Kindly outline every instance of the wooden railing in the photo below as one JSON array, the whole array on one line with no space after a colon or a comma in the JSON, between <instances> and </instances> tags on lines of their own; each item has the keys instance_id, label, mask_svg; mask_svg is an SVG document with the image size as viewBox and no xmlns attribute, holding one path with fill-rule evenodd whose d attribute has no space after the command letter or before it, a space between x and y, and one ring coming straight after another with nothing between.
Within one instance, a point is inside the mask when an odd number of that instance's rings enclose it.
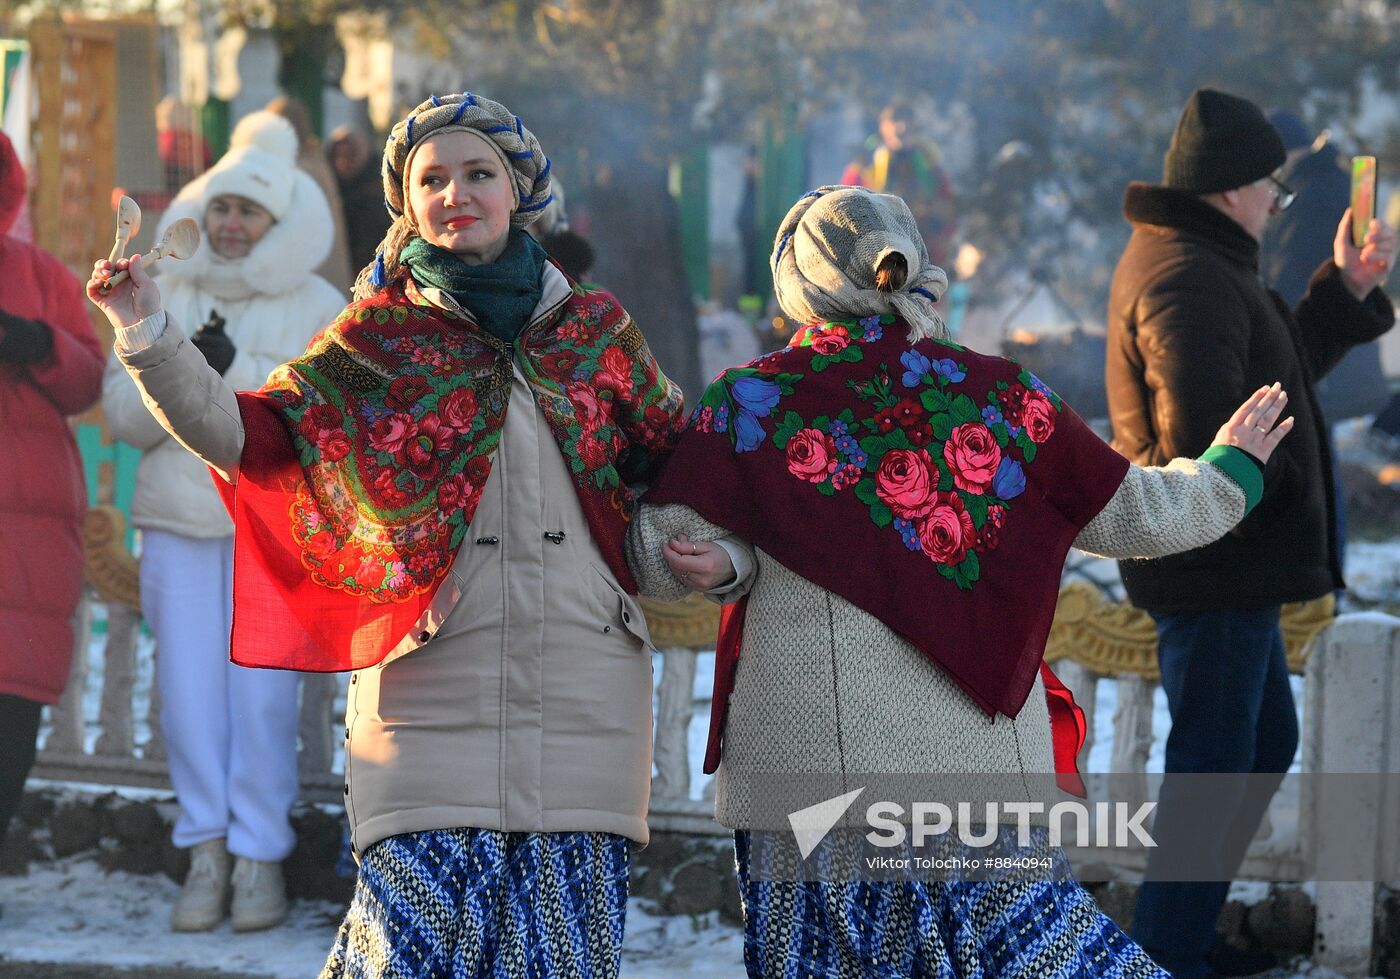
<instances>
[{"instance_id":1,"label":"wooden railing","mask_svg":"<svg viewBox=\"0 0 1400 979\"><path fill-rule=\"evenodd\" d=\"M77 647L69 689L51 715L50 732L41 749L34 774L52 779L158 787L169 785L157 718L159 693L152 682L144 707L145 741L136 741L137 639L140 630L137 567L124 542L125 527L114 507L95 507L85 523L88 597L79 615ZM1283 622L1290 669L1307 677L1301 742L1305 770L1400 773L1400 620L1378 615L1334 617L1333 599L1329 596L1315 602L1285 607ZM1109 771L1140 777L1145 794L1158 680L1155 628L1147 614L1112 599L1113 585L1082 575L1062 588L1045 656L1085 711L1090 729L1080 770L1089 771L1088 754L1100 739L1110 739ZM644 603L660 662L654 741L655 769L649 822L654 829L701 834L726 834L713 818L712 780L695 793L692 737L704 737L699 718L709 717L708 681L696 686L697 662L713 648L718 606L694 596L677 604ZM340 799L342 780L337 774L341 721L332 716L338 678L318 674L303 679L299 767L306 800L328 802ZM1328 937L1318 953L1344 973L1369 951L1374 885L1317 883L1318 927ZM1245 861L1242 875L1285 880L1299 864L1297 839L1274 840L1266 823ZM105 603L107 626L97 710L83 710L89 688L90 606ZM1140 875L1146 859L1141 851L1116 852L1108 858L1128 880ZM1108 724L1096 716L1098 686L1107 679L1115 684L1113 714ZM1380 719L1358 736L1356 716ZM1293 826L1307 824L1302 811Z\"/></svg>"}]
</instances>

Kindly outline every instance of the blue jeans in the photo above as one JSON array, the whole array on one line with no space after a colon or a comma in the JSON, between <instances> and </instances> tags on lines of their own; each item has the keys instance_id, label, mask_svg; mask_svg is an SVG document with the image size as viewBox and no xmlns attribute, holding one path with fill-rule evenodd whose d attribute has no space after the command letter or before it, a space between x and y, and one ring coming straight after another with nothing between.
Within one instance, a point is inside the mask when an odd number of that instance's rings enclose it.
<instances>
[{"instance_id":1,"label":"blue jeans","mask_svg":"<svg viewBox=\"0 0 1400 979\"><path fill-rule=\"evenodd\" d=\"M1173 725L1166 746L1166 773L1273 773L1281 780L1293 761L1298 742L1298 725L1279 620L1280 609L1276 607L1175 614L1153 613L1159 636L1159 664ZM1160 851L1155 850L1136 907L1131 936L1177 979L1196 979L1209 974L1207 956L1218 940L1214 927L1229 890L1229 881L1171 881L1171 868L1153 864ZM1193 833L1192 847L1217 847L1216 858L1225 878L1234 875L1270 801L1276 782L1265 792L1240 790L1239 797L1225 801L1234 818L1204 828L1182 800L1174 800L1171 777L1166 778L1160 797L1153 834L1167 851L1171 840Z\"/></svg>"}]
</instances>

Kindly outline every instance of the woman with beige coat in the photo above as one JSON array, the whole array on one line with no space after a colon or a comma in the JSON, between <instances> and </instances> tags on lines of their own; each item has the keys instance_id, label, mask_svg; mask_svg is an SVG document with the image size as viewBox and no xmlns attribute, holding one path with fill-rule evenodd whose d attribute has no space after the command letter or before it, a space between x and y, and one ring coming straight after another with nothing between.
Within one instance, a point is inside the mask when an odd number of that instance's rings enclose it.
<instances>
[{"instance_id":1,"label":"woman with beige coat","mask_svg":"<svg viewBox=\"0 0 1400 979\"><path fill-rule=\"evenodd\" d=\"M322 976L404 977L452 975L616 977L625 909L629 841L644 844L650 775L651 675L647 635L622 547L634 506L631 485L650 482L680 427L680 393L660 372L635 324L609 294L570 281L523 230L550 200L549 163L531 132L501 104L465 92L426 100L394 128L384 154L385 194L395 219L351 306L256 393L232 391L170 323L154 284L133 260L131 285L100 292L114 267L98 262L88 291L117 327L116 351L161 422L211 469L236 525L233 661L246 665L303 670L352 670L346 716L346 804L359 871L357 891Z\"/></svg>"}]
</instances>

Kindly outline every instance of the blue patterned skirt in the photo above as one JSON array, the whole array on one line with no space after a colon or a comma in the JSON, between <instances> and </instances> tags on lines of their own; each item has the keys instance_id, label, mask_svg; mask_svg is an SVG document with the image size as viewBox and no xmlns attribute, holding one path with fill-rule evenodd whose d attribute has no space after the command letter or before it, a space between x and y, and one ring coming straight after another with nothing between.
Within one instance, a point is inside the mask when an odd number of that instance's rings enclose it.
<instances>
[{"instance_id":1,"label":"blue patterned skirt","mask_svg":"<svg viewBox=\"0 0 1400 979\"><path fill-rule=\"evenodd\" d=\"M369 847L362 856L355 893L320 979L613 979L618 975L626 909L629 854L627 839L608 833L512 833L462 827L392 836Z\"/></svg>"},{"instance_id":2,"label":"blue patterned skirt","mask_svg":"<svg viewBox=\"0 0 1400 979\"><path fill-rule=\"evenodd\" d=\"M1052 880L927 882L914 881L834 882L752 879L749 833L736 832L736 854L745 921L745 959L748 975L757 979L1141 979L1171 979L1098 908L1092 896L1066 873ZM1054 858L1063 862L1063 854L1054 849Z\"/></svg>"}]
</instances>

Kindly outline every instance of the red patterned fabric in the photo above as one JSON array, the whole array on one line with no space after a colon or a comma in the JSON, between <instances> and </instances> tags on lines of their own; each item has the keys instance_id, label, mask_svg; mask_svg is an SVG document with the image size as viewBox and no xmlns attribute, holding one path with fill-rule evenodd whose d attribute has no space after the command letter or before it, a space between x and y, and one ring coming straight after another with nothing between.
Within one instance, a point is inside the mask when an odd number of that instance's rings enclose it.
<instances>
[{"instance_id":1,"label":"red patterned fabric","mask_svg":"<svg viewBox=\"0 0 1400 979\"><path fill-rule=\"evenodd\" d=\"M463 317L433 307L405 274L389 289L350 306L298 359L276 370L260 393L238 395L246 436L236 487L215 478L236 525L233 660L242 665L321 671L359 669L381 661L427 609L467 532L499 444L510 392L513 359L518 362L566 462L596 542L621 585L634 594L637 587L623 557L623 541L635 504L628 482L649 480L674 443L680 422L681 394L660 372L635 324L609 294L576 286L566 301L521 334L518 353Z\"/></svg>"}]
</instances>

